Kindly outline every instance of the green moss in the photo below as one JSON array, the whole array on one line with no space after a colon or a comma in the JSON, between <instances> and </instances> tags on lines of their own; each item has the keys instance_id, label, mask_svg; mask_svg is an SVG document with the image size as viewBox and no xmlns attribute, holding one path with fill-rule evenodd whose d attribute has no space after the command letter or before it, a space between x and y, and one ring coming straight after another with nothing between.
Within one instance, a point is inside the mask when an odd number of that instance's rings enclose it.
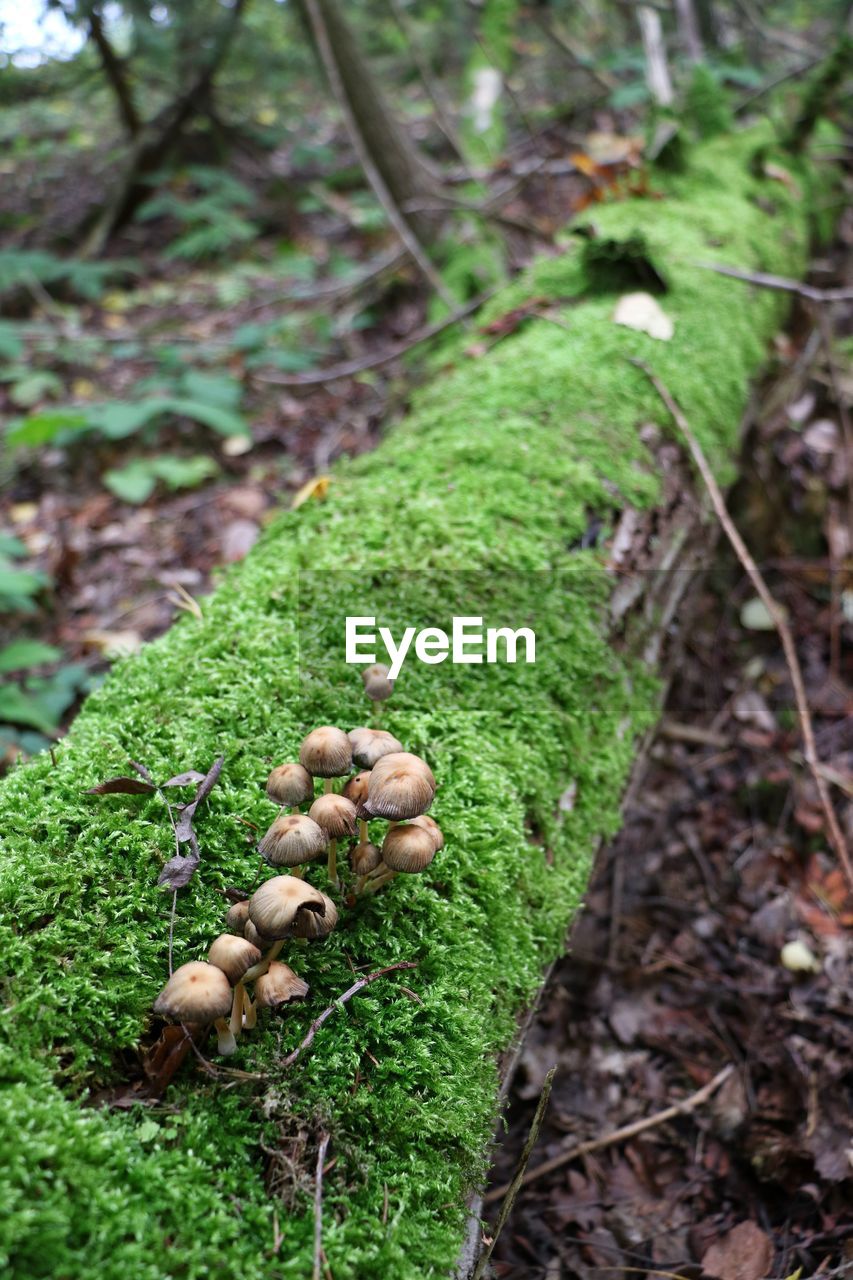
<instances>
[{"instance_id":1,"label":"green moss","mask_svg":"<svg viewBox=\"0 0 853 1280\"><path fill-rule=\"evenodd\" d=\"M597 840L613 832L636 735L655 718L655 678L608 644L604 613L611 586L596 551L578 549L591 516L610 522L625 503L654 504L659 486L637 428L666 416L627 355L650 360L678 397L720 472L726 479L750 376L760 365L785 301L693 267L714 256L736 265L795 274L805 261L805 209L782 184L758 181L747 173L748 140L709 144L662 198L597 208L603 234L643 234L673 287L661 300L677 326L666 345L612 324L612 298L588 296L577 250L543 261L489 305L488 321L535 295L563 299L562 326L534 318L480 356L466 354L475 336L468 331L433 351L434 376L375 454L337 468L328 500L281 517L202 609L113 673L55 752L13 773L0 791L0 959L3 972L0 1267L19 1280L305 1277L311 1266L311 1205L304 1187L286 1208L267 1194L264 1150L303 1127L330 1126L338 1161L326 1184L324 1244L336 1280L445 1276L463 1235L465 1191L481 1176L494 1117L496 1061L581 897ZM388 625L439 623L459 612L481 614L490 623L534 624L539 640L536 666L429 667L409 661L389 709L389 727L433 764L440 788L435 808L448 844L426 876L404 878L345 916L328 943L299 952L293 962L312 985L308 1003L244 1043L237 1065L272 1075L260 1107L253 1086L224 1087L188 1070L156 1113L104 1111L87 1104L142 1036L167 968L168 898L154 886L171 839L157 799L87 796L84 789L140 758L160 778L227 754L222 777L197 824L205 860L191 889L180 896L175 934L176 961L200 957L220 926L225 885L251 883L257 865L245 819L261 826L272 816L260 786L271 763L293 757L302 734L319 721L352 727L366 718L359 679L343 661L345 615L371 613ZM380 980L329 1020L296 1073L284 1076L276 1061L303 1036L309 1020L351 981L351 965L378 967L405 958L419 961L415 973ZM570 783L577 787L574 808L562 814L555 803ZM284 1242L272 1252L275 1211Z\"/></svg>"}]
</instances>

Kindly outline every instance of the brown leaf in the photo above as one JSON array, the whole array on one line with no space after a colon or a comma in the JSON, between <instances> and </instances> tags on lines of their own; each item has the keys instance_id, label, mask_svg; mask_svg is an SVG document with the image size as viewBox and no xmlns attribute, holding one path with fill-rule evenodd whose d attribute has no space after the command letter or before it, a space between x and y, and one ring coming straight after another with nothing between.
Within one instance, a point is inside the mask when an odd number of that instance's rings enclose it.
<instances>
[{"instance_id":1,"label":"brown leaf","mask_svg":"<svg viewBox=\"0 0 853 1280\"><path fill-rule=\"evenodd\" d=\"M718 1280L761 1280L771 1273L774 1251L770 1239L755 1222L748 1220L739 1224L708 1248L701 1260L703 1274L714 1277Z\"/></svg>"},{"instance_id":2,"label":"brown leaf","mask_svg":"<svg viewBox=\"0 0 853 1280\"><path fill-rule=\"evenodd\" d=\"M185 772L177 775L162 784L165 787L183 786L192 783L204 782L205 775L196 770L189 770Z\"/></svg>"},{"instance_id":3,"label":"brown leaf","mask_svg":"<svg viewBox=\"0 0 853 1280\"><path fill-rule=\"evenodd\" d=\"M151 783L138 778L119 776L107 780L87 790L87 794L103 795L108 794L149 794L156 791L156 787Z\"/></svg>"}]
</instances>

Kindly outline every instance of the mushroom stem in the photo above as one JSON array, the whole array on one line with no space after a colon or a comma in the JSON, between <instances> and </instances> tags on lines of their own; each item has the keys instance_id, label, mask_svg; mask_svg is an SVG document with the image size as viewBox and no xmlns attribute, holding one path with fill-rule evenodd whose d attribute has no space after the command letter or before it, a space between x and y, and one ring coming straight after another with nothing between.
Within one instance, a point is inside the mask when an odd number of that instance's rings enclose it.
<instances>
[{"instance_id":1,"label":"mushroom stem","mask_svg":"<svg viewBox=\"0 0 853 1280\"><path fill-rule=\"evenodd\" d=\"M335 885L338 881L337 864L337 839L333 838L329 841L328 864L328 880Z\"/></svg>"},{"instance_id":2,"label":"mushroom stem","mask_svg":"<svg viewBox=\"0 0 853 1280\"><path fill-rule=\"evenodd\" d=\"M328 777L324 779L323 792L325 794L329 794L334 792L334 783L333 779Z\"/></svg>"},{"instance_id":3,"label":"mushroom stem","mask_svg":"<svg viewBox=\"0 0 853 1280\"><path fill-rule=\"evenodd\" d=\"M298 865L289 869L291 875L299 879L304 878L304 866Z\"/></svg>"},{"instance_id":4,"label":"mushroom stem","mask_svg":"<svg viewBox=\"0 0 853 1280\"><path fill-rule=\"evenodd\" d=\"M230 1017L229 1026L231 1034L235 1037L239 1036L243 1028L243 1011L245 991L242 981L235 983L233 994L232 1005Z\"/></svg>"},{"instance_id":5,"label":"mushroom stem","mask_svg":"<svg viewBox=\"0 0 853 1280\"><path fill-rule=\"evenodd\" d=\"M284 945L284 938L274 942L269 950L260 962L250 968L243 976L243 982L251 981L264 974L268 971L270 963L278 957Z\"/></svg>"},{"instance_id":6,"label":"mushroom stem","mask_svg":"<svg viewBox=\"0 0 853 1280\"><path fill-rule=\"evenodd\" d=\"M359 896L363 893L365 885L369 882L369 874L365 874L358 878L354 890L355 895Z\"/></svg>"},{"instance_id":7,"label":"mushroom stem","mask_svg":"<svg viewBox=\"0 0 853 1280\"><path fill-rule=\"evenodd\" d=\"M256 1006L245 989L243 989L243 1006L245 1017L245 1029L253 1029L257 1023L257 1013Z\"/></svg>"},{"instance_id":8,"label":"mushroom stem","mask_svg":"<svg viewBox=\"0 0 853 1280\"><path fill-rule=\"evenodd\" d=\"M235 1053L237 1049L237 1044L234 1036L231 1031L229 1023L225 1016L215 1020L214 1025L217 1032L218 1040L218 1051L221 1056L229 1056Z\"/></svg>"},{"instance_id":9,"label":"mushroom stem","mask_svg":"<svg viewBox=\"0 0 853 1280\"><path fill-rule=\"evenodd\" d=\"M366 893L374 893L398 876L398 872L386 868L381 875L373 877L370 879L365 890Z\"/></svg>"}]
</instances>

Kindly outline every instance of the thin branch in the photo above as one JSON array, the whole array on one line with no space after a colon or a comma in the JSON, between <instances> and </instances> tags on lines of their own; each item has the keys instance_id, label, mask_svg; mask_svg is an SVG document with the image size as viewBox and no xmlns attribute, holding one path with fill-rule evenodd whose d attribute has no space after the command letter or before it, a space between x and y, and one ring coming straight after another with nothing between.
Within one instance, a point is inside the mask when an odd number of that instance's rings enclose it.
<instances>
[{"instance_id":1,"label":"thin branch","mask_svg":"<svg viewBox=\"0 0 853 1280\"><path fill-rule=\"evenodd\" d=\"M586 1154L612 1146L692 1111L710 1098L729 1077L735 1068L730 1063L700 1089L685 1099L653 1115L631 1123L598 1138L570 1146L562 1152L532 1169L521 1178L519 1188ZM508 1193L512 1183L488 1191L483 1203L488 1203L502 1198Z\"/></svg>"},{"instance_id":2,"label":"thin branch","mask_svg":"<svg viewBox=\"0 0 853 1280\"><path fill-rule=\"evenodd\" d=\"M424 88L433 106L435 122L449 144L464 170L468 171L464 151L450 115L443 93L432 76L426 60L421 54L417 39L413 33L406 14L400 0L388 0L390 10L407 46L408 52L417 70Z\"/></svg>"},{"instance_id":3,"label":"thin branch","mask_svg":"<svg viewBox=\"0 0 853 1280\"><path fill-rule=\"evenodd\" d=\"M332 1014L359 992L376 980L392 972L417 968L417 962L404 961L396 963L371 973L360 979L349 988L331 1005L324 1010L312 1023L305 1037L295 1050L282 1060L281 1067L286 1068L292 1066L305 1050L309 1048L313 1041L317 1032Z\"/></svg>"},{"instance_id":4,"label":"thin branch","mask_svg":"<svg viewBox=\"0 0 853 1280\"><path fill-rule=\"evenodd\" d=\"M812 775L824 815L830 841L843 868L849 887L853 891L853 868L844 836L835 813L826 780L822 773L802 674L792 633L786 618L769 589L765 580L730 516L723 496L699 442L694 435L685 416L667 388L648 366L641 361L631 360L648 377L684 437L697 468L706 486L717 517L739 560L774 624L780 639L792 682L804 747L804 755Z\"/></svg>"},{"instance_id":5,"label":"thin branch","mask_svg":"<svg viewBox=\"0 0 853 1280\"><path fill-rule=\"evenodd\" d=\"M350 105L325 24L316 0L305 0L305 8L308 15L319 55L360 163L369 183L395 230L428 281L444 301L452 308L454 301L442 279L410 225L400 210L370 154Z\"/></svg>"},{"instance_id":6,"label":"thin branch","mask_svg":"<svg viewBox=\"0 0 853 1280\"><path fill-rule=\"evenodd\" d=\"M314 1210L314 1233L313 1280L322 1280L323 1259L322 1240L322 1214L323 1192L323 1179L325 1159L330 1137L329 1133L323 1133L319 1144L316 1168Z\"/></svg>"},{"instance_id":7,"label":"thin branch","mask_svg":"<svg viewBox=\"0 0 853 1280\"><path fill-rule=\"evenodd\" d=\"M298 374L252 374L257 381L289 387L301 387L327 383L390 363L422 343L436 336L476 311L497 292L493 288L458 308L442 320L418 330L413 337L388 349L383 353L342 362L324 369Z\"/></svg>"},{"instance_id":8,"label":"thin branch","mask_svg":"<svg viewBox=\"0 0 853 1280\"><path fill-rule=\"evenodd\" d=\"M481 1255L470 1280L482 1280L501 1232L506 1223L524 1179L530 1157L538 1139L552 1088L556 1067L552 1067L546 1076L529 1133L512 1179L508 1187L488 1245Z\"/></svg>"},{"instance_id":9,"label":"thin branch","mask_svg":"<svg viewBox=\"0 0 853 1280\"><path fill-rule=\"evenodd\" d=\"M822 289L791 279L761 272L750 272L722 264L692 262L693 266L744 282L749 283L776 291L789 292L815 303L825 304L849 300L853 299L853 287Z\"/></svg>"}]
</instances>

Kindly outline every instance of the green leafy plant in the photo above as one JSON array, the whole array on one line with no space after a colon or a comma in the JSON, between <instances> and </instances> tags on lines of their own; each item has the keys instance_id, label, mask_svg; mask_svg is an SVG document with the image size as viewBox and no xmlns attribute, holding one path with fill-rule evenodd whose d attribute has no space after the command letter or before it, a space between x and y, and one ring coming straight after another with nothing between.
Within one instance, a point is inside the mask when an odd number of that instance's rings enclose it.
<instances>
[{"instance_id":1,"label":"green leafy plant","mask_svg":"<svg viewBox=\"0 0 853 1280\"><path fill-rule=\"evenodd\" d=\"M200 260L218 256L255 238L260 229L240 212L254 204L254 195L245 185L225 171L199 165L191 166L180 174L173 189L160 192L145 203L136 216L140 221L169 216L184 228L166 251L166 258Z\"/></svg>"},{"instance_id":2,"label":"green leafy plant","mask_svg":"<svg viewBox=\"0 0 853 1280\"><path fill-rule=\"evenodd\" d=\"M66 443L83 432L93 431L110 440L122 439L134 435L147 427L159 425L168 417L184 417L208 427L221 436L248 435L248 424L238 408L242 392L240 382L226 375L208 373L190 369L183 371L167 390L126 401L106 401L85 406L41 410L22 419L13 420L6 429L5 442L8 448L36 447L49 443Z\"/></svg>"},{"instance_id":3,"label":"green leafy plant","mask_svg":"<svg viewBox=\"0 0 853 1280\"><path fill-rule=\"evenodd\" d=\"M50 578L41 571L21 569L13 561L25 557L27 553L26 546L13 536L0 535L0 611L15 612L32 612L35 608L35 600L38 595L50 582Z\"/></svg>"},{"instance_id":4,"label":"green leafy plant","mask_svg":"<svg viewBox=\"0 0 853 1280\"><path fill-rule=\"evenodd\" d=\"M137 270L137 264L129 260L115 260L99 263L61 258L45 250L10 250L0 250L0 295L15 288L26 288L36 285L49 289L53 286L63 286L86 300L97 300L109 283Z\"/></svg>"},{"instance_id":5,"label":"green leafy plant","mask_svg":"<svg viewBox=\"0 0 853 1280\"><path fill-rule=\"evenodd\" d=\"M166 454L152 457L137 459L121 468L107 471L102 478L107 488L123 501L136 504L146 501L152 494L159 480L171 490L196 487L218 473L219 469L213 459L205 455L198 455L190 457L173 457Z\"/></svg>"}]
</instances>

